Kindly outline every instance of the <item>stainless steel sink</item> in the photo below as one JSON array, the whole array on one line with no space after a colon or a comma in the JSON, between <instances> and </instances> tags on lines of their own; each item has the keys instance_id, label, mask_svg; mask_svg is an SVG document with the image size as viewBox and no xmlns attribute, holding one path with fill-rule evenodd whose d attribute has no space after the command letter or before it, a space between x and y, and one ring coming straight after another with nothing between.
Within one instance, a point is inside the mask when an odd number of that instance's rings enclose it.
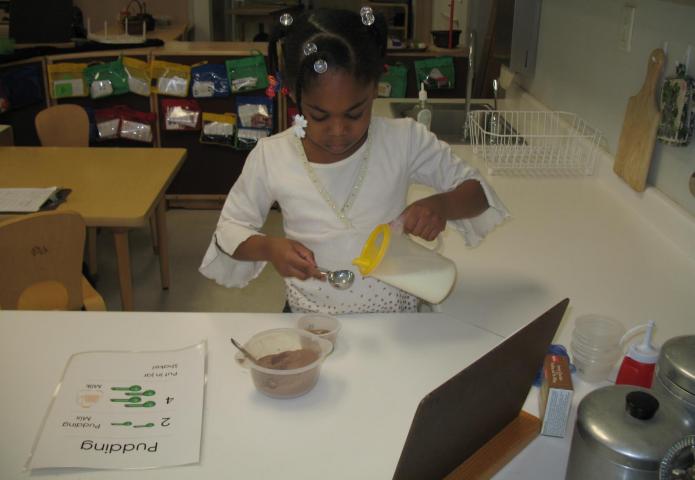
<instances>
[{"instance_id":1,"label":"stainless steel sink","mask_svg":"<svg viewBox=\"0 0 695 480\"><path fill-rule=\"evenodd\" d=\"M439 139L451 144L469 144L469 135L464 139L463 131L466 120L466 107L465 103L429 103L428 105L432 110L432 116L431 131L437 135ZM393 117L409 117L414 118L415 113L413 109L419 103L415 102L392 102L390 106ZM471 104L471 111L485 110L492 111L492 106L488 104Z\"/></svg>"}]
</instances>

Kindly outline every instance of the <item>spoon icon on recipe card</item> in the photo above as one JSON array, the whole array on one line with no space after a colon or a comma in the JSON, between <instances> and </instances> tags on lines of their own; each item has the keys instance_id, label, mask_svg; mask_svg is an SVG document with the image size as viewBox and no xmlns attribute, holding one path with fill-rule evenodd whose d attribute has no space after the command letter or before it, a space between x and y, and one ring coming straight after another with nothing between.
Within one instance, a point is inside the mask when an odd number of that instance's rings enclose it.
<instances>
[{"instance_id":1,"label":"spoon icon on recipe card","mask_svg":"<svg viewBox=\"0 0 695 480\"><path fill-rule=\"evenodd\" d=\"M138 392L143 389L142 388L142 387L138 385L133 385L129 387L111 387L111 390L116 391L121 391Z\"/></svg>"},{"instance_id":2,"label":"spoon icon on recipe card","mask_svg":"<svg viewBox=\"0 0 695 480\"><path fill-rule=\"evenodd\" d=\"M147 390L143 392L132 392L128 391L124 393L125 395L132 396L151 396L155 395L156 392L153 390Z\"/></svg>"},{"instance_id":3,"label":"spoon icon on recipe card","mask_svg":"<svg viewBox=\"0 0 695 480\"><path fill-rule=\"evenodd\" d=\"M146 401L148 402L133 404L135 403L127 403L123 406L128 407L139 407L148 408L153 407L157 404L153 401Z\"/></svg>"},{"instance_id":4,"label":"spoon icon on recipe card","mask_svg":"<svg viewBox=\"0 0 695 480\"><path fill-rule=\"evenodd\" d=\"M325 269L321 267L317 267L320 272L321 273L326 276L327 282L336 289L343 290L351 287L354 282L355 277L353 272L349 270L338 270L332 271Z\"/></svg>"},{"instance_id":5,"label":"spoon icon on recipe card","mask_svg":"<svg viewBox=\"0 0 695 480\"><path fill-rule=\"evenodd\" d=\"M138 396L131 396L133 397L123 398L119 398L111 399L111 402L132 403L140 403L142 399Z\"/></svg>"}]
</instances>

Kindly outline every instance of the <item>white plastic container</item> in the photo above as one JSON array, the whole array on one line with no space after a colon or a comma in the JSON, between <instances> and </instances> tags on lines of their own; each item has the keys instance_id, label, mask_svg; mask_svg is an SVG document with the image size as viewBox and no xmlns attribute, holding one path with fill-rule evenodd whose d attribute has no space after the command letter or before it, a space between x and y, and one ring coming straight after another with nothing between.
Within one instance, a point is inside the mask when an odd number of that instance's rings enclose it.
<instances>
[{"instance_id":1,"label":"white plastic container","mask_svg":"<svg viewBox=\"0 0 695 480\"><path fill-rule=\"evenodd\" d=\"M340 322L334 317L330 315L322 313L312 313L300 317L297 322L297 328L305 330L329 341L334 345L341 327Z\"/></svg>"},{"instance_id":2,"label":"white plastic container","mask_svg":"<svg viewBox=\"0 0 695 480\"><path fill-rule=\"evenodd\" d=\"M424 246L412 240L395 225L381 224L374 229L365 244L360 256L353 260L353 264L357 266L362 274L370 276L396 287L433 304L440 303L449 293L454 283L456 276L456 266L451 260Z\"/></svg>"}]
</instances>

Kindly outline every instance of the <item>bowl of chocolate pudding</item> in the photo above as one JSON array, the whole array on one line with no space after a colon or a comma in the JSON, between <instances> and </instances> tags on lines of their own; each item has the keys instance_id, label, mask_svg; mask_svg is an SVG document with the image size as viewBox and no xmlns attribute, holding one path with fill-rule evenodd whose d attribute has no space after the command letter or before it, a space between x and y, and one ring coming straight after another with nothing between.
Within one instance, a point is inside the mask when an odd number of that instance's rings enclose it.
<instances>
[{"instance_id":1,"label":"bowl of chocolate pudding","mask_svg":"<svg viewBox=\"0 0 695 480\"><path fill-rule=\"evenodd\" d=\"M255 386L261 393L274 398L292 398L300 396L310 391L318 381L321 366L326 356L332 351L333 345L330 341L319 337L305 330L293 328L281 328L260 332L252 337L244 344L244 348L256 359L255 363L238 352L235 359L244 367L249 369Z\"/></svg>"}]
</instances>

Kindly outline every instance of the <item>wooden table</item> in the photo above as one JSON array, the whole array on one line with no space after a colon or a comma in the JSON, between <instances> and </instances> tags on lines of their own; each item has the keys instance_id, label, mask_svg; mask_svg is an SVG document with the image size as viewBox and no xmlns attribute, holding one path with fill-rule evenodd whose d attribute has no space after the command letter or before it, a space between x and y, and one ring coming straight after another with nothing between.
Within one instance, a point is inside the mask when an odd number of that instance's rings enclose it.
<instances>
[{"instance_id":1,"label":"wooden table","mask_svg":"<svg viewBox=\"0 0 695 480\"><path fill-rule=\"evenodd\" d=\"M74 210L82 215L88 227L108 228L113 231L115 245L123 310L133 310L133 295L128 238L129 229L147 227L150 215L155 214L162 287L167 290L169 283L168 245L166 227L164 194L186 157L186 149L164 148L13 147L0 147L0 187L36 187L57 186L72 189L66 202L59 206L58 210Z\"/></svg>"}]
</instances>

